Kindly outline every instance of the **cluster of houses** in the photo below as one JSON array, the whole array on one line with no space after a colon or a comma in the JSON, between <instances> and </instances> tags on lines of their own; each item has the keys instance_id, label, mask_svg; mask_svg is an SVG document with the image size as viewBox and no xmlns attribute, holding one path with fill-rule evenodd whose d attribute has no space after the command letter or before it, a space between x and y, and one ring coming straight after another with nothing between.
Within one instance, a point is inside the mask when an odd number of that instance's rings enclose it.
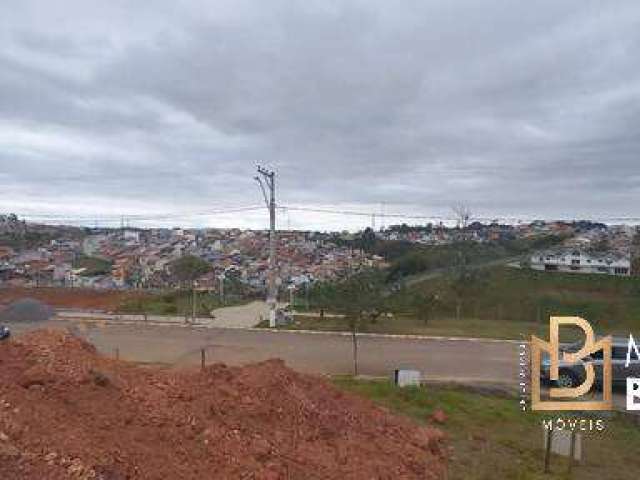
<instances>
[{"instance_id":1,"label":"cluster of houses","mask_svg":"<svg viewBox=\"0 0 640 480\"><path fill-rule=\"evenodd\" d=\"M269 235L267 231L231 229L71 229L42 226L39 234L45 240L36 245L17 248L0 241L0 285L88 287L97 288L165 288L177 285L171 270L172 262L186 255L194 255L213 267L197 281L199 288L215 290L224 279L233 280L254 291L264 291L267 280ZM532 254L529 262L532 269L551 272L592 273L627 276L632 274L631 240L637 233L636 227L610 226L588 222L537 222L515 225L471 223L463 229L432 225L412 227L404 225L390 227L373 233L377 239L398 240L433 245L449 243L462 239L480 242L488 242L532 237L551 234L566 235L567 239L560 247ZM365 267L384 267L384 259L354 247L359 234L292 231L280 231L278 235L277 276L279 284L300 286L318 281L341 279ZM26 224L13 217L0 218L0 234L9 239L25 234Z\"/></svg>"},{"instance_id":2,"label":"cluster of houses","mask_svg":"<svg viewBox=\"0 0 640 480\"><path fill-rule=\"evenodd\" d=\"M638 234L636 227L622 226L616 226L610 227L601 226L578 232L559 247L549 250L536 252L531 255L530 262L531 268L540 271L591 274L600 274L620 276L629 276L636 273L632 271L633 243L633 237Z\"/></svg>"},{"instance_id":3,"label":"cluster of houses","mask_svg":"<svg viewBox=\"0 0 640 480\"><path fill-rule=\"evenodd\" d=\"M637 227L623 225L613 226L587 221L577 221L573 222L555 221L539 221L512 225L493 222L486 224L474 222L463 228L447 228L443 224L420 226L397 225L376 233L377 237L386 240L398 240L429 245L449 244L461 240L480 242L479 243L531 238L549 235L566 236L567 240L554 249L534 252L529 259L530 268L541 271L594 274L605 274L621 276L631 276L632 272L633 257L632 240L638 233Z\"/></svg>"},{"instance_id":4,"label":"cluster of houses","mask_svg":"<svg viewBox=\"0 0 640 480\"><path fill-rule=\"evenodd\" d=\"M497 223L485 224L478 222L474 222L463 229L446 227L443 223L420 226L395 225L383 230L376 232L376 237L383 240L392 241L403 241L428 245L441 245L450 244L462 240L469 240L479 242L487 242L505 240L516 238L517 234L515 228L511 225L505 225Z\"/></svg>"},{"instance_id":5,"label":"cluster of houses","mask_svg":"<svg viewBox=\"0 0 640 480\"><path fill-rule=\"evenodd\" d=\"M267 284L269 232L234 229L210 229L190 230L176 229L91 229L83 239L53 239L46 245L17 252L8 247L0 247L0 282L6 285L87 287L98 288L169 288L177 283L171 273L171 262L186 255L192 255L200 258L211 265L212 269L197 280L198 287L204 289L216 289L222 277L234 279L251 289L263 290ZM278 279L283 284L301 285L321 280L332 280L343 277L364 267L382 266L382 258L365 254L361 250L337 245L332 235L314 232L278 232ZM83 265L87 259L97 260L108 266L107 270L95 272Z\"/></svg>"},{"instance_id":6,"label":"cluster of houses","mask_svg":"<svg viewBox=\"0 0 640 480\"><path fill-rule=\"evenodd\" d=\"M395 225L376 233L377 237L384 240L397 241L404 241L429 245L437 245L450 244L462 240L479 242L480 243L513 240L519 238L527 238L546 235L564 235L571 236L578 232L590 230L601 226L606 229L606 225L589 222L535 221L530 223L504 224L500 223L496 220L485 224L476 220L463 228L451 228L446 226L441 222L437 224L429 224L422 226Z\"/></svg>"}]
</instances>

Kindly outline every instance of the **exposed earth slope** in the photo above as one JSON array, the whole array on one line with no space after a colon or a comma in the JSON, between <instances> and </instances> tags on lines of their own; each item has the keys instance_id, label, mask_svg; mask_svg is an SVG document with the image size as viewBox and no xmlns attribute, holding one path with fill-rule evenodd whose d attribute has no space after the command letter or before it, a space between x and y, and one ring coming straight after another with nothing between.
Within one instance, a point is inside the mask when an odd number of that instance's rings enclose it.
<instances>
[{"instance_id":1,"label":"exposed earth slope","mask_svg":"<svg viewBox=\"0 0 640 480\"><path fill-rule=\"evenodd\" d=\"M443 478L446 461L443 434L437 430L419 426L404 417L397 417L359 397L341 392L321 378L295 373L277 359L243 367L209 366L203 371L179 371L145 367L101 357L91 345L65 331L38 330L0 344L0 477L15 479L206 479L210 478L293 479L368 479L377 478L430 479Z\"/></svg>"}]
</instances>

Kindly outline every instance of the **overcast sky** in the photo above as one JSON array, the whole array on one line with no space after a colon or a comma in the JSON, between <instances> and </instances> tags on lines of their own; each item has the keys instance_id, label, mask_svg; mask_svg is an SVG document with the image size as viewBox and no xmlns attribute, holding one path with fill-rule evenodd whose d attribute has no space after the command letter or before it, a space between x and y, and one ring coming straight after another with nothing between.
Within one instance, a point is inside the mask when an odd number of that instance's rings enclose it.
<instances>
[{"instance_id":1,"label":"overcast sky","mask_svg":"<svg viewBox=\"0 0 640 480\"><path fill-rule=\"evenodd\" d=\"M301 1L51 1L3 0L0 4L0 209L25 214L57 215L69 218L95 217L100 222L122 215L184 214L161 222L262 228L269 223L265 210L210 216L185 214L262 204L262 198L254 178L256 161L278 171L278 203L285 205L424 215L449 215L451 204L464 200L477 216L566 218L640 215L640 2L538 1ZM280 216L280 228L355 228L371 222L369 218L291 211Z\"/></svg>"}]
</instances>

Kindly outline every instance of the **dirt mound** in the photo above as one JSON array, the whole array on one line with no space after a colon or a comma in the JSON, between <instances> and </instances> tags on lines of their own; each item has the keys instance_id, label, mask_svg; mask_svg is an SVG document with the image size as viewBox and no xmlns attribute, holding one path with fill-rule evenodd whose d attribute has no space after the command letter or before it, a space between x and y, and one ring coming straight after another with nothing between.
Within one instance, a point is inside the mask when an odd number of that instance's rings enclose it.
<instances>
[{"instance_id":1,"label":"dirt mound","mask_svg":"<svg viewBox=\"0 0 640 480\"><path fill-rule=\"evenodd\" d=\"M145 295L138 292L134 292L114 290L101 290L82 288L59 288L51 287L23 288L0 288L0 304L9 304L14 301L26 298L32 298L57 308L68 308L109 311L114 311L127 300L140 297Z\"/></svg>"},{"instance_id":2,"label":"dirt mound","mask_svg":"<svg viewBox=\"0 0 640 480\"><path fill-rule=\"evenodd\" d=\"M51 307L37 300L29 298L25 298L14 302L0 311L0 323L17 322L41 322L49 320L55 313Z\"/></svg>"},{"instance_id":3,"label":"dirt mound","mask_svg":"<svg viewBox=\"0 0 640 480\"><path fill-rule=\"evenodd\" d=\"M406 419L393 416L364 399L341 392L322 379L293 372L277 359L244 367L209 366L205 371L175 371L146 368L98 356L93 346L65 331L37 330L0 345L0 465L4 478L21 479L199 479L212 478L281 479L370 479L377 478L430 479L443 478L445 462L442 433L435 429L419 426Z\"/></svg>"}]
</instances>

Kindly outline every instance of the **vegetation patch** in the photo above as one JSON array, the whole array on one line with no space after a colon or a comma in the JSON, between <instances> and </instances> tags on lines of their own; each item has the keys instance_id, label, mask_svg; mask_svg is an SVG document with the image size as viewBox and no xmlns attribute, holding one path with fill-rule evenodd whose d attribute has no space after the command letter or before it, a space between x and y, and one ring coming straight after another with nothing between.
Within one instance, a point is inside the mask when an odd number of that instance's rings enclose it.
<instances>
[{"instance_id":1,"label":"vegetation patch","mask_svg":"<svg viewBox=\"0 0 640 480\"><path fill-rule=\"evenodd\" d=\"M98 257L83 255L79 255L73 263L73 269L85 269L81 275L84 276L94 276L110 274L112 267L112 262Z\"/></svg>"},{"instance_id":2,"label":"vegetation patch","mask_svg":"<svg viewBox=\"0 0 640 480\"><path fill-rule=\"evenodd\" d=\"M551 474L543 474L543 440L542 419L550 416L531 412L521 412L516 396L490 394L484 389L473 389L450 386L435 386L399 388L389 381L369 381L355 380L350 377L338 377L333 382L339 387L366 397L396 413L408 416L420 423L433 423L432 417L440 409L444 414L444 421L437 423L437 427L447 432L452 449L449 464L449 480L474 480L515 479L522 480L579 478L583 480L600 480L606 478L622 480L636 478L636 472L629 466L637 464L636 453L640 447L640 431L627 416L616 414L606 419L606 431L583 434L582 447L584 454L583 462L573 467L573 477L567 474L567 458L554 456L551 460Z\"/></svg>"}]
</instances>

